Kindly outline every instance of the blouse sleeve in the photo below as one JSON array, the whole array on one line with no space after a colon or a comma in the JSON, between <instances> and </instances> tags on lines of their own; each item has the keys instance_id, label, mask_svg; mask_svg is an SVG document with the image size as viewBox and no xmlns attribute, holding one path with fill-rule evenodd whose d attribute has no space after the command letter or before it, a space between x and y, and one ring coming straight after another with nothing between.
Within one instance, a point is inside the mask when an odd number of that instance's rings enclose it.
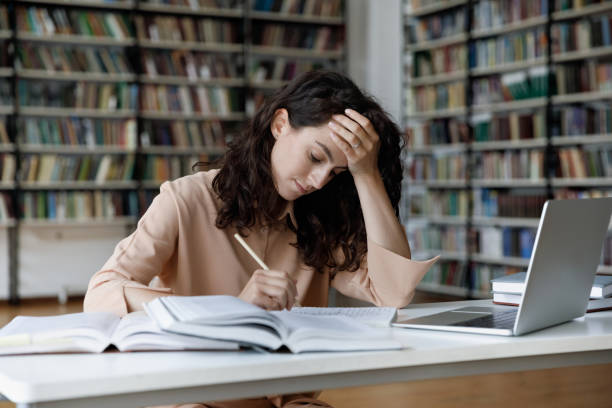
<instances>
[{"instance_id":1,"label":"blouse sleeve","mask_svg":"<svg viewBox=\"0 0 612 408\"><path fill-rule=\"evenodd\" d=\"M409 304L414 295L415 288L433 264L438 260L440 256L424 261L415 261L392 252L368 239L368 251L365 264L355 272L344 271L336 273L330 285L345 295L370 302L378 306L404 307Z\"/></svg>"},{"instance_id":2,"label":"blouse sleeve","mask_svg":"<svg viewBox=\"0 0 612 408\"><path fill-rule=\"evenodd\" d=\"M150 281L161 272L162 268L174 253L177 241L179 216L175 198L169 183L163 183L160 194L156 197L138 223L136 231L118 243L112 255L98 272L94 274L89 283L84 302L84 311L110 311L122 316L129 312L128 307L128 298L131 304L139 304L159 296L172 294L170 288L152 288L148 286Z\"/></svg>"}]
</instances>

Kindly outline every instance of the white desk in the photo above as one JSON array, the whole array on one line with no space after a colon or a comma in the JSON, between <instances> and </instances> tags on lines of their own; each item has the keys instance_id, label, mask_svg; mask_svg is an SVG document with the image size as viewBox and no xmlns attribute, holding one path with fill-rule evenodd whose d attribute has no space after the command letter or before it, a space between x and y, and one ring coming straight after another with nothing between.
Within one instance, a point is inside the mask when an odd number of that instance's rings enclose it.
<instances>
[{"instance_id":1,"label":"white desk","mask_svg":"<svg viewBox=\"0 0 612 408\"><path fill-rule=\"evenodd\" d=\"M198 402L383 383L578 365L612 363L612 311L591 314L566 324L516 338L403 329L389 329L411 349L398 351L346 353L313 353L297 355L280 353L264 354L253 352L177 352L80 354L0 357L0 393L20 407L134 407L185 402ZM462 305L487 304L491 301L474 301L416 305L401 311L402 315L418 316Z\"/></svg>"}]
</instances>

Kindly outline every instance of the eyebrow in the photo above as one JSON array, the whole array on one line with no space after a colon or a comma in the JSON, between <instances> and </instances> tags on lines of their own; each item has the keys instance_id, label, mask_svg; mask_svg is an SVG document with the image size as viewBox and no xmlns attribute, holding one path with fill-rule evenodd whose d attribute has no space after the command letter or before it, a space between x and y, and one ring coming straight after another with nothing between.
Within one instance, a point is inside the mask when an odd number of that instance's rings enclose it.
<instances>
[{"instance_id":1,"label":"eyebrow","mask_svg":"<svg viewBox=\"0 0 612 408\"><path fill-rule=\"evenodd\" d=\"M315 141L323 150L328 157L331 162L334 162L331 152L328 147L324 144L318 141ZM336 167L344 169L348 169L348 167L346 166L336 166Z\"/></svg>"}]
</instances>

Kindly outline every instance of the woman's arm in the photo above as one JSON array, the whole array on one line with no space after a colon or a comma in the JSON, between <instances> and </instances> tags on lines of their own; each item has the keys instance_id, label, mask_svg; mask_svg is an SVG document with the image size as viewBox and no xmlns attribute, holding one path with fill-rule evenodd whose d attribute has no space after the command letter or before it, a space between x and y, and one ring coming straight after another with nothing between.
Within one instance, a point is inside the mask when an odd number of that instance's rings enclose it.
<instances>
[{"instance_id":1,"label":"woman's arm","mask_svg":"<svg viewBox=\"0 0 612 408\"><path fill-rule=\"evenodd\" d=\"M332 139L347 157L349 170L353 177L359 197L367 233L368 239L397 254L407 258L411 257L410 247L403 228L394 212L377 165L377 159L379 147L379 136L369 120L354 110L347 109L344 115L334 115L330 125Z\"/></svg>"},{"instance_id":2,"label":"woman's arm","mask_svg":"<svg viewBox=\"0 0 612 408\"><path fill-rule=\"evenodd\" d=\"M354 178L360 201L367 233L368 239L397 254L410 259L411 257L411 250L403 227L396 216L385 188L380 174L377 170L375 174L368 174L360 175Z\"/></svg>"}]
</instances>

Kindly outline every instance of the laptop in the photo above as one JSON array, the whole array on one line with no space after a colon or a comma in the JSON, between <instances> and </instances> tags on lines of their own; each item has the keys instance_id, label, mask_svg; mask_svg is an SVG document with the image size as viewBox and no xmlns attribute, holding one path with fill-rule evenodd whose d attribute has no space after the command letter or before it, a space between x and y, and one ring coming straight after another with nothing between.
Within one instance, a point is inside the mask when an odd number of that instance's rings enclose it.
<instances>
[{"instance_id":1,"label":"laptop","mask_svg":"<svg viewBox=\"0 0 612 408\"><path fill-rule=\"evenodd\" d=\"M525 289L518 309L514 307L495 306L485 307L465 307L417 318L399 318L391 325L399 327L510 336L517 336L565 322L584 315L586 311L590 292L601 256L602 245L609 227L612 210L612 198L589 198L585 199L550 200L545 203L537 230L535 241L527 272Z\"/></svg>"}]
</instances>

